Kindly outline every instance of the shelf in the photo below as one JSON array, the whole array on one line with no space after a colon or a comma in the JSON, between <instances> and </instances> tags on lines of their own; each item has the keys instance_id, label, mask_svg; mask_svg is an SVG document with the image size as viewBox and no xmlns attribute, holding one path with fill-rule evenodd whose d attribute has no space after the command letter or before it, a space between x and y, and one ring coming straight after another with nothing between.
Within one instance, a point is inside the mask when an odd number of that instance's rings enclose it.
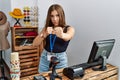
<instances>
[{"instance_id":1,"label":"shelf","mask_svg":"<svg viewBox=\"0 0 120 80\"><path fill-rule=\"evenodd\" d=\"M23 50L27 49L31 49L34 48L30 46L30 44L31 46L34 39L37 35L38 31L38 27L11 27L12 33L12 51ZM29 36L25 36L25 34L28 32L30 32L30 33ZM31 32L34 32L35 36L31 36L34 34L32 33Z\"/></svg>"},{"instance_id":2,"label":"shelf","mask_svg":"<svg viewBox=\"0 0 120 80\"><path fill-rule=\"evenodd\" d=\"M20 77L33 75L34 74L38 73L38 66L40 54L39 52L39 50L40 52L39 47L33 47L32 44L33 41L37 35L36 36L32 36L33 34L31 36L31 34L28 36L24 35L29 32L33 32L38 33L38 27L11 27L11 29L12 35L11 33L12 39L12 51L19 52L20 65L21 75Z\"/></svg>"},{"instance_id":3,"label":"shelf","mask_svg":"<svg viewBox=\"0 0 120 80\"><path fill-rule=\"evenodd\" d=\"M28 49L26 50L33 49L37 49L35 47L31 46L15 46L15 49L16 51L21 50L25 50Z\"/></svg>"},{"instance_id":4,"label":"shelf","mask_svg":"<svg viewBox=\"0 0 120 80\"><path fill-rule=\"evenodd\" d=\"M39 27L34 27L30 26L24 27L25 26L21 27L13 27L16 29L23 29L21 28L26 29L24 28L29 29L33 28L37 28Z\"/></svg>"},{"instance_id":5,"label":"shelf","mask_svg":"<svg viewBox=\"0 0 120 80\"><path fill-rule=\"evenodd\" d=\"M35 38L37 36L15 36L15 39L20 38Z\"/></svg>"}]
</instances>

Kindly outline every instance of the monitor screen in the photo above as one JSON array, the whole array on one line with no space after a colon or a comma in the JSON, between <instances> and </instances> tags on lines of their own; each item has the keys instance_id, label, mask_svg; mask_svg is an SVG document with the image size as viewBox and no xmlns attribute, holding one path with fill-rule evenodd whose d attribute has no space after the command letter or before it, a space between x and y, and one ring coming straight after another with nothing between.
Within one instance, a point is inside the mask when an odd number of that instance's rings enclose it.
<instances>
[{"instance_id":1,"label":"monitor screen","mask_svg":"<svg viewBox=\"0 0 120 80\"><path fill-rule=\"evenodd\" d=\"M94 41L90 54L89 59L88 57L88 62L86 63L91 63L95 62L99 60L99 57L104 56L105 56L107 60L110 54L112 49L115 42L115 39L110 39L108 40L104 40Z\"/></svg>"}]
</instances>

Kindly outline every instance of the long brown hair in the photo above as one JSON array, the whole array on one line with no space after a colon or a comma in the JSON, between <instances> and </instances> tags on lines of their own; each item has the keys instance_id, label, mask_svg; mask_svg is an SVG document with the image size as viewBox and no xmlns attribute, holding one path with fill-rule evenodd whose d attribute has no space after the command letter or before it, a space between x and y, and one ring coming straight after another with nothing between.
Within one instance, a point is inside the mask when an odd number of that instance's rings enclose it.
<instances>
[{"instance_id":1,"label":"long brown hair","mask_svg":"<svg viewBox=\"0 0 120 80\"><path fill-rule=\"evenodd\" d=\"M58 12L59 16L59 26L61 27L65 27L66 23L65 20L65 16L63 8L59 5L58 4L54 4L49 7L47 16L45 25L46 29L48 26L54 26L51 20L51 12L55 10Z\"/></svg>"}]
</instances>

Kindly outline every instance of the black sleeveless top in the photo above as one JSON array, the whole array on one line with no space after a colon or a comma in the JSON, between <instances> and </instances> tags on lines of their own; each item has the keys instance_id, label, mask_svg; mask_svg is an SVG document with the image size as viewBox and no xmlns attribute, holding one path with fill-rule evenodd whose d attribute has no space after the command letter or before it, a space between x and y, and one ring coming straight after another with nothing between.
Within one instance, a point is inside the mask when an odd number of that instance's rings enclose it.
<instances>
[{"instance_id":1,"label":"black sleeveless top","mask_svg":"<svg viewBox=\"0 0 120 80\"><path fill-rule=\"evenodd\" d=\"M70 41L69 39L69 41L65 41L62 39L58 37L56 37L55 42L53 48L53 53L60 53L66 51L67 48ZM46 38L46 42L45 49L46 50L49 52L50 52L50 36L49 34ZM70 26L66 26L64 30L64 34L65 33L67 32L67 28ZM56 35L52 34L52 41L53 39L55 36Z\"/></svg>"}]
</instances>

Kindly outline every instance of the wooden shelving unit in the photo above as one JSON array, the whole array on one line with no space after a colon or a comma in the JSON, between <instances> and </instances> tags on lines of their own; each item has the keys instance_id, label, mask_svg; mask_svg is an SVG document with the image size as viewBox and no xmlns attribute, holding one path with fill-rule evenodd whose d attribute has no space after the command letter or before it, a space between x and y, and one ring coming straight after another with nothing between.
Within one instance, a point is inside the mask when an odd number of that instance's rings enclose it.
<instances>
[{"instance_id":1,"label":"wooden shelving unit","mask_svg":"<svg viewBox=\"0 0 120 80\"><path fill-rule=\"evenodd\" d=\"M19 52L20 64L21 77L23 77L33 75L38 73L38 66L40 54L39 53L39 48L32 47L32 45L31 45L33 41L36 36L29 36L23 35L27 32L32 32L30 31L35 32L39 33L38 32L38 27L11 27L12 44L12 51L15 52Z\"/></svg>"}]
</instances>

